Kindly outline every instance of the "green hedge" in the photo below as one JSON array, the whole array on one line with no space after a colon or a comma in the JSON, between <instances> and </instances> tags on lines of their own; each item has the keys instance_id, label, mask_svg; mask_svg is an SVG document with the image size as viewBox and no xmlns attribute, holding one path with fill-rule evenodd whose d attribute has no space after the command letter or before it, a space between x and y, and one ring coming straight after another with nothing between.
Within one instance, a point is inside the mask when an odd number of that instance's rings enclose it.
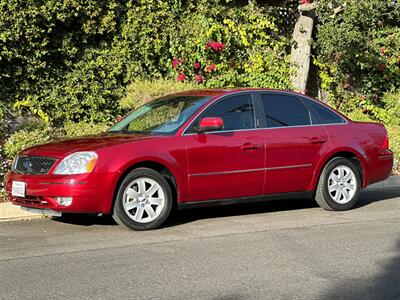
<instances>
[{"instance_id":1,"label":"green hedge","mask_svg":"<svg viewBox=\"0 0 400 300\"><path fill-rule=\"evenodd\" d=\"M243 6L243 1L219 0L168 0L164 1L150 0L133 1L113 0L76 0L72 1L28 0L0 0L0 101L19 110L31 113L56 126L62 126L64 122L95 122L110 123L120 113L119 99L125 95L125 87L131 82L145 78L176 78L177 70L172 68L171 61L175 56L185 60L187 80L194 81L193 62L199 61L203 68L212 63L217 64L217 71L204 75L207 79L202 84L206 86L243 85L287 88L289 84L289 73L288 54L290 50L290 40L277 26L286 16L279 16L277 10L251 0ZM205 46L211 39L225 44L224 52L217 54L205 51Z\"/></svg>"},{"instance_id":2,"label":"green hedge","mask_svg":"<svg viewBox=\"0 0 400 300\"><path fill-rule=\"evenodd\" d=\"M132 109L137 108L153 99L169 94L187 90L191 90L196 89L200 87L199 84L178 82L173 79L155 79L151 80L136 80L130 84L127 88L126 95L120 101L120 105L122 108L131 110Z\"/></svg>"},{"instance_id":3,"label":"green hedge","mask_svg":"<svg viewBox=\"0 0 400 300\"><path fill-rule=\"evenodd\" d=\"M45 127L33 128L27 129L27 128L18 130L7 139L4 145L4 152L9 159L13 159L20 151L38 144L42 144L56 140L70 138L87 135L93 135L106 132L109 127L108 125L99 123L98 124L81 122L79 123L66 123L63 128Z\"/></svg>"},{"instance_id":4,"label":"green hedge","mask_svg":"<svg viewBox=\"0 0 400 300\"><path fill-rule=\"evenodd\" d=\"M314 45L315 57L314 62L319 68L320 81L322 90L328 93L328 97L337 107L344 108L354 105L363 110L368 110L374 118L381 119L379 108L385 108L384 97L386 93L397 93L400 89L400 2L388 0L371 0L367 1L347 0L319 0L317 8L317 36Z\"/></svg>"}]
</instances>

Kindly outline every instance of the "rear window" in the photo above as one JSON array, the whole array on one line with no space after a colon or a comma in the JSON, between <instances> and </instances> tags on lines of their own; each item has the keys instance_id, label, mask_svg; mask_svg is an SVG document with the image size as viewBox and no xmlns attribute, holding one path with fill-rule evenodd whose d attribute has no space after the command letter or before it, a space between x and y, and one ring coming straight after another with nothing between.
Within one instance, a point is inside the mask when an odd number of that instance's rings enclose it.
<instances>
[{"instance_id":1,"label":"rear window","mask_svg":"<svg viewBox=\"0 0 400 300\"><path fill-rule=\"evenodd\" d=\"M320 104L314 101L306 99L304 99L306 102L307 106L309 106L312 111L312 120L313 124L336 124L345 123L345 121L342 117L331 110Z\"/></svg>"}]
</instances>

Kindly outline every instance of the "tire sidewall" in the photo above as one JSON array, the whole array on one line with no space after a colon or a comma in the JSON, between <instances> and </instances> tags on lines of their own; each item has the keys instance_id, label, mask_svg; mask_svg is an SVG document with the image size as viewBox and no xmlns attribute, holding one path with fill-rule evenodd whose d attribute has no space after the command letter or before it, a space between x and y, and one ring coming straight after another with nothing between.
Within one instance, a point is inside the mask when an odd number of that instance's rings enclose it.
<instances>
[{"instance_id":1,"label":"tire sidewall","mask_svg":"<svg viewBox=\"0 0 400 300\"><path fill-rule=\"evenodd\" d=\"M356 167L351 161L345 158L335 158L328 163L324 169L321 180L322 180L322 195L328 206L334 210L341 211L350 209L357 203L361 189L362 182L361 181L361 176L358 169ZM355 193L352 199L348 203L342 204L338 203L332 199L328 189L328 183L329 177L332 171L337 167L342 165L350 168L353 172L356 178L357 186Z\"/></svg>"},{"instance_id":2,"label":"tire sidewall","mask_svg":"<svg viewBox=\"0 0 400 300\"><path fill-rule=\"evenodd\" d=\"M165 178L159 173L151 169L143 168L138 168L128 173L122 182L119 187L114 206L114 215L122 224L131 229L138 230L146 230L155 229L161 226L165 222L169 215L171 211L173 201L171 188ZM123 201L124 193L127 187L135 180L140 178L149 178L156 181L160 186L163 190L165 197L165 204L163 210L159 216L154 220L150 222L146 223L140 223L133 220L127 215L123 206Z\"/></svg>"}]
</instances>

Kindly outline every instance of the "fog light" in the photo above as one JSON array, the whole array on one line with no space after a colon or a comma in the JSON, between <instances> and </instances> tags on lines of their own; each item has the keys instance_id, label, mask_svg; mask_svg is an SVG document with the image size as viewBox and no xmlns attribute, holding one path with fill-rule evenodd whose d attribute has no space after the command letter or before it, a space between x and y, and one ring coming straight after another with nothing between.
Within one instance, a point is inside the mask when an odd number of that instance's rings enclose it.
<instances>
[{"instance_id":1,"label":"fog light","mask_svg":"<svg viewBox=\"0 0 400 300\"><path fill-rule=\"evenodd\" d=\"M73 198L71 197L56 197L55 199L57 203L61 206L68 206L72 204L72 202Z\"/></svg>"}]
</instances>

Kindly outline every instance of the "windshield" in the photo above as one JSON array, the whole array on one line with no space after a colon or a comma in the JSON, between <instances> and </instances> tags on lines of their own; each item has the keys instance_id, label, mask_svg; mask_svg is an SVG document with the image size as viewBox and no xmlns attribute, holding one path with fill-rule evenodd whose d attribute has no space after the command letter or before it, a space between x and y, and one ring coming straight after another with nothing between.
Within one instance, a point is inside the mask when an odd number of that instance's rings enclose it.
<instances>
[{"instance_id":1,"label":"windshield","mask_svg":"<svg viewBox=\"0 0 400 300\"><path fill-rule=\"evenodd\" d=\"M212 97L198 96L174 96L167 96L153 101L145 105L134 111L121 121L109 129L109 132L145 133L156 134L175 134L181 126L203 105Z\"/></svg>"}]
</instances>

